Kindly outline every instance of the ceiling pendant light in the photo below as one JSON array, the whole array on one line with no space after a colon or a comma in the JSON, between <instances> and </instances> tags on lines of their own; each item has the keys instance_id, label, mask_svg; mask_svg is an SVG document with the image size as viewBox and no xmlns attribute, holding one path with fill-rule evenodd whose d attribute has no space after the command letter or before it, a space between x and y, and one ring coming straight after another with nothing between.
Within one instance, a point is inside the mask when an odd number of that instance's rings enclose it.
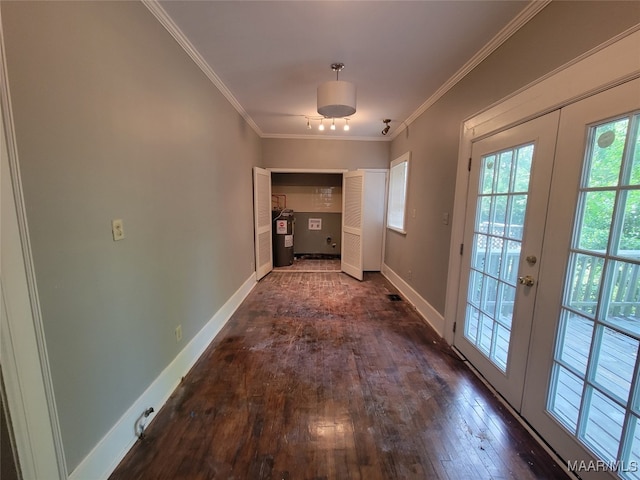
<instances>
[{"instance_id":1,"label":"ceiling pendant light","mask_svg":"<svg viewBox=\"0 0 640 480\"><path fill-rule=\"evenodd\" d=\"M344 128L343 126L344 131L349 131L350 127L348 123L348 118L345 118L345 123Z\"/></svg>"},{"instance_id":2,"label":"ceiling pendant light","mask_svg":"<svg viewBox=\"0 0 640 480\"><path fill-rule=\"evenodd\" d=\"M308 117L307 120L307 129L311 129L312 128L310 123L310 119Z\"/></svg>"},{"instance_id":3,"label":"ceiling pendant light","mask_svg":"<svg viewBox=\"0 0 640 480\"><path fill-rule=\"evenodd\" d=\"M336 129L335 122L335 118L332 118L332 123L330 127L331 130L335 130Z\"/></svg>"},{"instance_id":4,"label":"ceiling pendant light","mask_svg":"<svg viewBox=\"0 0 640 480\"><path fill-rule=\"evenodd\" d=\"M320 131L324 131L325 128L323 124L323 120L321 118L320 124L318 128Z\"/></svg>"},{"instance_id":5,"label":"ceiling pendant light","mask_svg":"<svg viewBox=\"0 0 640 480\"><path fill-rule=\"evenodd\" d=\"M317 112L327 118L344 117L354 114L356 111L356 86L352 83L338 80L339 73L344 67L344 63L335 63L330 66L336 74L336 80L323 83L317 89Z\"/></svg>"}]
</instances>

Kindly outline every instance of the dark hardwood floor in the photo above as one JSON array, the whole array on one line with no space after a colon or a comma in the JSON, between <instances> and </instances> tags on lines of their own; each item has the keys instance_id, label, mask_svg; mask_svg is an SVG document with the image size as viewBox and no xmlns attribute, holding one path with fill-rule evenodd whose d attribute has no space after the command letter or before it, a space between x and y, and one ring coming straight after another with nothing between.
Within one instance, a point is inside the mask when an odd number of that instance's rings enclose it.
<instances>
[{"instance_id":1,"label":"dark hardwood floor","mask_svg":"<svg viewBox=\"0 0 640 480\"><path fill-rule=\"evenodd\" d=\"M387 296L397 291L378 273L367 274L361 283L341 273L273 273L261 280L146 429L146 439L137 442L112 475L110 479L369 479L565 479L569 478L464 364L405 301L393 301Z\"/></svg>"}]
</instances>

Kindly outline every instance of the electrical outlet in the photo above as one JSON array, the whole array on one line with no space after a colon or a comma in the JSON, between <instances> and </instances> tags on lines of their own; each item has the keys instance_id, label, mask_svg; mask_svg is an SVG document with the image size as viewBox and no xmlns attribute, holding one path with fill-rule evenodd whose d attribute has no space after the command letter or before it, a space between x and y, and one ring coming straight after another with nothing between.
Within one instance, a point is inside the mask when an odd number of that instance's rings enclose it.
<instances>
[{"instance_id":1,"label":"electrical outlet","mask_svg":"<svg viewBox=\"0 0 640 480\"><path fill-rule=\"evenodd\" d=\"M114 241L118 241L124 239L125 235L124 233L123 222L121 219L115 219L113 220L112 221L112 231L113 239Z\"/></svg>"},{"instance_id":2,"label":"electrical outlet","mask_svg":"<svg viewBox=\"0 0 640 480\"><path fill-rule=\"evenodd\" d=\"M180 342L182 339L182 329L181 325L178 325L175 329L176 342Z\"/></svg>"}]
</instances>

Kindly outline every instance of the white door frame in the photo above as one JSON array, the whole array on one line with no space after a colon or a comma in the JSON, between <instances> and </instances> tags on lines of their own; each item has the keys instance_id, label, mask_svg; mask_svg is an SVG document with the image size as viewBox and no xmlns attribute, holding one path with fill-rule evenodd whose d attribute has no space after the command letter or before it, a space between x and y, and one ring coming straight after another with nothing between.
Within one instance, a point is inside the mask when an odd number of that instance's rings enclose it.
<instances>
[{"instance_id":1,"label":"white door frame","mask_svg":"<svg viewBox=\"0 0 640 480\"><path fill-rule=\"evenodd\" d=\"M640 76L640 25L636 25L605 43L597 47L502 100L496 104L466 120L461 127L453 216L445 307L444 338L449 344L453 343L454 334L453 330L457 314L457 304L462 264L459 246L463 243L464 225L468 186L468 160L471 155L472 142L519 124L575 102Z\"/></svg>"},{"instance_id":2,"label":"white door frame","mask_svg":"<svg viewBox=\"0 0 640 480\"><path fill-rule=\"evenodd\" d=\"M6 399L12 422L13 436L22 478L27 479L49 478L54 479L67 479L67 472L49 365L26 218L9 90L4 39L0 17L0 91L1 109L0 122L1 162L0 185L2 214L0 223L1 237L0 248L2 260L0 264L0 332L1 345L0 354Z\"/></svg>"}]
</instances>

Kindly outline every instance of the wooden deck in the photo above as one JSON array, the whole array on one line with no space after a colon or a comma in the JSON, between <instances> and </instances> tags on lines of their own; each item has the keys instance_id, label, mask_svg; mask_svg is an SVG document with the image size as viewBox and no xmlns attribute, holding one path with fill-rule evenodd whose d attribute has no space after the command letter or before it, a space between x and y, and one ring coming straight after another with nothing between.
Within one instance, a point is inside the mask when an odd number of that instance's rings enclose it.
<instances>
[{"instance_id":1,"label":"wooden deck","mask_svg":"<svg viewBox=\"0 0 640 480\"><path fill-rule=\"evenodd\" d=\"M388 296L398 292L379 274L366 274L362 283L340 273L272 273L260 281L148 427L146 439L137 442L110 479L368 479L564 479L568 477L464 364L407 303Z\"/></svg>"},{"instance_id":2,"label":"wooden deck","mask_svg":"<svg viewBox=\"0 0 640 480\"><path fill-rule=\"evenodd\" d=\"M602 458L607 461L616 461L625 413L624 407L628 400L635 368L638 349L638 341L622 333L603 326L601 332L594 332L594 322L576 315L569 315L565 323L562 347L557 356L563 366L560 370L555 394L549 408L567 428L570 432L575 433ZM596 362L592 368L592 383L597 389L606 391L615 401L600 393L594 392L592 396L588 394L582 399L586 383L579 377L584 377L587 367L587 362L594 339L598 340L599 347L595 353ZM613 324L622 324L629 320L624 318L613 318ZM578 428L581 404L583 409L583 426Z\"/></svg>"}]
</instances>

